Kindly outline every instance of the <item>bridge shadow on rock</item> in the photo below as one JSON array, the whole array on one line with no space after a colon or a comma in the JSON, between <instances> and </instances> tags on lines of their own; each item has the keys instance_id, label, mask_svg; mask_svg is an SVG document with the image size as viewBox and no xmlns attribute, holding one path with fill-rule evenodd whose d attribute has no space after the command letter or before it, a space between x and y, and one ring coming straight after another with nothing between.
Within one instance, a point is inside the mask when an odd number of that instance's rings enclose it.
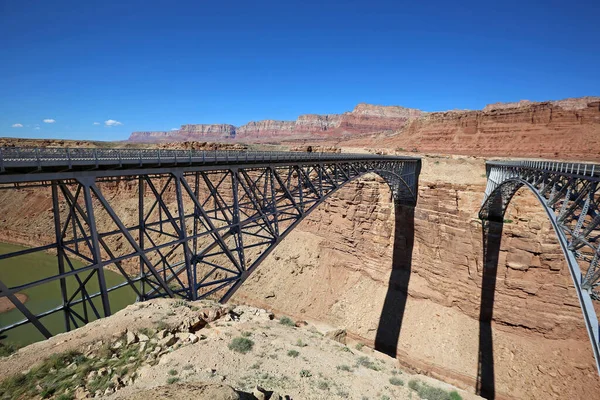
<instances>
[{"instance_id":1,"label":"bridge shadow on rock","mask_svg":"<svg viewBox=\"0 0 600 400\"><path fill-rule=\"evenodd\" d=\"M479 323L480 327L479 336L478 365L477 388L477 394L487 399L495 399L495 383L492 327L493 311L499 255L503 226L503 222L483 221L482 236L483 234L483 269L481 290L480 311Z\"/></svg>"},{"instance_id":2,"label":"bridge shadow on rock","mask_svg":"<svg viewBox=\"0 0 600 400\"><path fill-rule=\"evenodd\" d=\"M395 236L391 272L386 296L380 317L375 340L375 349L395 358L397 351L401 328L408 295L408 288L411 274L412 256L414 241L414 206L397 205L395 207Z\"/></svg>"}]
</instances>

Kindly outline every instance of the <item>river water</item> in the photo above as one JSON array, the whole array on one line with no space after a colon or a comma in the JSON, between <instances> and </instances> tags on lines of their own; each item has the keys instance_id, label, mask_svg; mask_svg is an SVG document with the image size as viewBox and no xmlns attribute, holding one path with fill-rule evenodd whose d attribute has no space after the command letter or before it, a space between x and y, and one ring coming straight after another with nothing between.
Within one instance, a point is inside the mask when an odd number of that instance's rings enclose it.
<instances>
[{"instance_id":1,"label":"river water","mask_svg":"<svg viewBox=\"0 0 600 400\"><path fill-rule=\"evenodd\" d=\"M38 252L0 261L0 280L9 287L26 283L54 275L58 273L57 255L44 252ZM26 306L34 313L46 311L62 304L60 285L59 279L19 292L27 296ZM6 332L0 336L3 343L12 343L20 347L44 339L43 335L30 323ZM112 314L135 301L135 293L127 286L109 293L109 297ZM42 322L52 334L57 334L65 331L64 313L60 311L42 318ZM5 313L0 313L0 326L4 326L23 319L23 314L15 308ZM124 282L124 278L119 274L105 269L106 282L110 286ZM0 255L24 249L25 247L0 242ZM94 293L98 291L98 276L94 275L86 287L89 293ZM70 277L66 279L67 293L73 294L77 287L77 282L74 277ZM94 304L102 316L102 307L100 297L95 297ZM82 267L82 263L74 259L71 259L75 268ZM83 316L83 308L80 304L73 309ZM88 276L89 272L85 272L78 275L82 281ZM88 305L88 315L92 321L95 316ZM80 294L75 298L82 298Z\"/></svg>"}]
</instances>

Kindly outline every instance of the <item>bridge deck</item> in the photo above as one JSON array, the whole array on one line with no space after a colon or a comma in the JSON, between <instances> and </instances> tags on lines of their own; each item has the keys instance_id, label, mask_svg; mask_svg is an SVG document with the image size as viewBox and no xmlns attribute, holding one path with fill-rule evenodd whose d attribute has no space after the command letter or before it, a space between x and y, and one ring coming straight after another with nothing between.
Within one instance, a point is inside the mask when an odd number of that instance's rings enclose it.
<instances>
[{"instance_id":1,"label":"bridge deck","mask_svg":"<svg viewBox=\"0 0 600 400\"><path fill-rule=\"evenodd\" d=\"M0 148L0 182L7 183L15 181L23 181L23 177L13 178L10 176L28 174L27 181L39 179L58 179L46 175L38 177L31 174L37 173L47 174L80 171L111 171L111 175L119 175L119 170L125 174L132 174L131 170L148 169L163 169L167 167L218 167L210 169L225 169L232 165L245 165L254 164L258 166L269 164L317 162L392 160L419 161L417 157L386 156L369 154L288 152L240 151L218 150L214 151L192 150L132 149L33 148Z\"/></svg>"}]
</instances>

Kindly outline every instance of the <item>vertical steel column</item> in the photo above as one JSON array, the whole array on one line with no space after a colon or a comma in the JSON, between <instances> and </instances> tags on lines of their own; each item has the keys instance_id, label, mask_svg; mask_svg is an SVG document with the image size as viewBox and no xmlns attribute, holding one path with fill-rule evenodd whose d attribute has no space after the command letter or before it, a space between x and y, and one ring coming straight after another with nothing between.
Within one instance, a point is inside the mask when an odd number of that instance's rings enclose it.
<instances>
[{"instance_id":1,"label":"vertical steel column","mask_svg":"<svg viewBox=\"0 0 600 400\"><path fill-rule=\"evenodd\" d=\"M94 184L94 178L86 178L78 180L83 187L84 197L90 232L92 243L92 253L99 284L100 296L102 301L103 309L105 316L110 316L111 314L106 282L103 267L99 266L101 259L101 255L95 218L91 194L90 186Z\"/></svg>"},{"instance_id":2,"label":"vertical steel column","mask_svg":"<svg viewBox=\"0 0 600 400\"><path fill-rule=\"evenodd\" d=\"M233 208L232 212L233 216L232 227L235 231L235 235L237 235L237 248L240 264L242 271L242 275L246 274L245 254L244 249L241 225L240 226L239 206L239 202L238 189L239 183L238 168L230 169L232 178L232 186Z\"/></svg>"},{"instance_id":3,"label":"vertical steel column","mask_svg":"<svg viewBox=\"0 0 600 400\"><path fill-rule=\"evenodd\" d=\"M140 175L138 178L138 208L139 230L139 247L143 252L144 246L145 225L144 206L144 178ZM145 300L146 290L145 292L146 284L145 280L144 261L141 253L139 257L140 275L140 291L143 297L138 300Z\"/></svg>"},{"instance_id":4,"label":"vertical steel column","mask_svg":"<svg viewBox=\"0 0 600 400\"><path fill-rule=\"evenodd\" d=\"M65 270L64 260L65 254L63 246L63 241L60 216L57 181L52 181L52 195L53 211L57 256L59 274L64 276ZM60 285L63 304L63 311L65 322L65 330L70 332L70 322L69 317L70 309L67 298L67 292L66 279L62 277L60 279Z\"/></svg>"},{"instance_id":5,"label":"vertical steel column","mask_svg":"<svg viewBox=\"0 0 600 400\"><path fill-rule=\"evenodd\" d=\"M181 182L183 180L183 176L181 172L173 173L175 179L176 187L177 207L178 207L180 227L180 234L179 236L182 241L182 243L184 254L184 259L188 282L188 295L191 300L197 300L197 292L195 288L194 274L192 270L191 255L185 220L185 213L182 195Z\"/></svg>"}]
</instances>

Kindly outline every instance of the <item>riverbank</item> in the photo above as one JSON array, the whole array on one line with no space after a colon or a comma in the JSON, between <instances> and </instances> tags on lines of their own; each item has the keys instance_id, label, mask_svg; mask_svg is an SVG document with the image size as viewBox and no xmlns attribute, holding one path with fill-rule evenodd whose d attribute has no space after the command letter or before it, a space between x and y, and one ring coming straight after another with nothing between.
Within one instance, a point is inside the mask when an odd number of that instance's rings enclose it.
<instances>
[{"instance_id":1,"label":"riverbank","mask_svg":"<svg viewBox=\"0 0 600 400\"><path fill-rule=\"evenodd\" d=\"M1 299L0 297L0 314L7 312L17 307L6 297L2 297ZM18 300L22 303L26 303L28 300L28 296L22 293L18 293L14 296L16 296Z\"/></svg>"}]
</instances>

